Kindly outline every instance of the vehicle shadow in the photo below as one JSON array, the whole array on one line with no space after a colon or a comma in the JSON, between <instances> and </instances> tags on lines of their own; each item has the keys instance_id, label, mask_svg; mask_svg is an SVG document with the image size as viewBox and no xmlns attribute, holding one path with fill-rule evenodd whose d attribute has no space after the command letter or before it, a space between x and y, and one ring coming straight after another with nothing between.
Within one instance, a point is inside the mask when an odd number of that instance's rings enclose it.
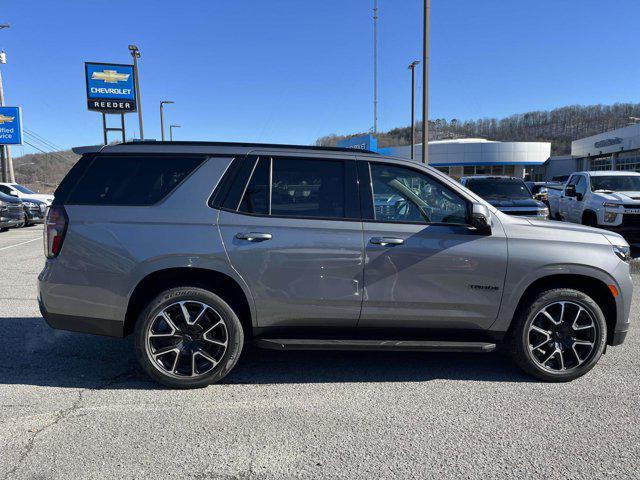
<instances>
[{"instance_id":1,"label":"vehicle shadow","mask_svg":"<svg viewBox=\"0 0 640 480\"><path fill-rule=\"evenodd\" d=\"M285 351L263 350L247 344L237 367L223 380L223 384L252 384L375 382L422 382L438 379L471 381L528 382L533 380L521 372L512 362L498 354L464 353L303 351ZM124 340L53 330L40 317L0 318L0 384L15 384L69 388L162 389L137 367L131 336Z\"/></svg>"}]
</instances>

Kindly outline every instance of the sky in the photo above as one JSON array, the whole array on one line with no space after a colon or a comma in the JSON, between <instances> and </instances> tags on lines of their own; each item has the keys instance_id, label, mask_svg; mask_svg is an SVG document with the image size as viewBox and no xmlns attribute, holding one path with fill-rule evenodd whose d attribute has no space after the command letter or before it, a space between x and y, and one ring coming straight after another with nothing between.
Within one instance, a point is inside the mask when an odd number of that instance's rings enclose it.
<instances>
[{"instance_id":1,"label":"sky","mask_svg":"<svg viewBox=\"0 0 640 480\"><path fill-rule=\"evenodd\" d=\"M0 30L0 48L6 50L8 63L0 66L4 80L6 105L23 106L23 125L51 145L65 148L102 142L101 114L86 111L84 61L132 63L127 46L133 42L141 48L140 77L145 137L160 139L159 100L176 101L165 108L165 124L180 124L174 139L311 144L320 136L368 131L373 126L373 0L183 0L179 2L144 0L0 0L0 23L11 23L11 29ZM464 119L494 117L573 104L638 102L640 83L637 38L640 1L631 0L431 0L430 118ZM422 0L379 0L379 131L410 124L410 61L422 58ZM137 114L126 115L127 137L138 137ZM421 87L418 81L416 112L420 112ZM34 151L27 146L16 148L14 155ZM109 121L114 127L120 117L112 116Z\"/></svg>"}]
</instances>

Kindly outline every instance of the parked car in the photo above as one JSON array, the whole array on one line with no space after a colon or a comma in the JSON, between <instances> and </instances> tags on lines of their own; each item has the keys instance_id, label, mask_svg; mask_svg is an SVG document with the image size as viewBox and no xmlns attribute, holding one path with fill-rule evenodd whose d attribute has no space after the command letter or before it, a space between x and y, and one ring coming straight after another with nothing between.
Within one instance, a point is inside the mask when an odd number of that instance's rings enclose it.
<instances>
[{"instance_id":1,"label":"parked car","mask_svg":"<svg viewBox=\"0 0 640 480\"><path fill-rule=\"evenodd\" d=\"M25 201L39 201L44 202L48 205L50 205L54 197L53 195L36 193L24 186L16 183L0 183L0 192L9 195L20 198Z\"/></svg>"},{"instance_id":2,"label":"parked car","mask_svg":"<svg viewBox=\"0 0 640 480\"><path fill-rule=\"evenodd\" d=\"M23 205L25 216L25 226L31 226L37 224L43 223L46 210L47 206L48 206L46 202L37 200L24 200Z\"/></svg>"},{"instance_id":3,"label":"parked car","mask_svg":"<svg viewBox=\"0 0 640 480\"><path fill-rule=\"evenodd\" d=\"M549 197L551 217L570 222L602 228L619 233L626 238L629 243L640 243L640 173L623 171L587 171L573 173L562 191Z\"/></svg>"},{"instance_id":4,"label":"parked car","mask_svg":"<svg viewBox=\"0 0 640 480\"><path fill-rule=\"evenodd\" d=\"M539 200L546 204L548 200L548 193L549 189L559 188L562 187L562 184L558 182L539 182L527 181L526 184L532 194L534 199Z\"/></svg>"},{"instance_id":5,"label":"parked car","mask_svg":"<svg viewBox=\"0 0 640 480\"><path fill-rule=\"evenodd\" d=\"M24 206L21 200L17 198L0 192L0 231L2 232L6 231L10 228L15 228L23 226L25 221L25 217Z\"/></svg>"},{"instance_id":6,"label":"parked car","mask_svg":"<svg viewBox=\"0 0 640 480\"><path fill-rule=\"evenodd\" d=\"M506 214L536 218L541 219L547 219L549 214L548 208L544 202L534 199L531 192L523 180L518 178L502 176L476 176L472 177L463 177L459 180L463 185Z\"/></svg>"},{"instance_id":7,"label":"parked car","mask_svg":"<svg viewBox=\"0 0 640 480\"><path fill-rule=\"evenodd\" d=\"M255 144L141 141L86 150L59 186L48 212L44 235L46 263L38 278L38 300L43 317L54 328L119 337L133 333L136 356L143 369L158 382L176 388L197 388L219 380L233 369L246 341L270 349L344 349L488 352L503 347L526 372L546 381L569 381L587 373L597 362L607 346L621 345L628 330L632 291L629 246L620 235L595 228L505 215L471 191L435 169L401 159L348 149Z\"/></svg>"}]
</instances>

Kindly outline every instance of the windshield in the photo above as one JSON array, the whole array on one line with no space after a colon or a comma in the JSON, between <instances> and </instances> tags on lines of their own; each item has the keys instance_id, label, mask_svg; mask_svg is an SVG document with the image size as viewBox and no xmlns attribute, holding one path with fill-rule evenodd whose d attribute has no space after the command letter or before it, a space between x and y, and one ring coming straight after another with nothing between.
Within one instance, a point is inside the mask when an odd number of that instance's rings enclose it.
<instances>
[{"instance_id":1,"label":"windshield","mask_svg":"<svg viewBox=\"0 0 640 480\"><path fill-rule=\"evenodd\" d=\"M610 176L591 176L591 187L592 191L604 190L607 191L640 191L640 176Z\"/></svg>"},{"instance_id":2,"label":"windshield","mask_svg":"<svg viewBox=\"0 0 640 480\"><path fill-rule=\"evenodd\" d=\"M17 190L25 194L34 194L36 193L27 188L21 185L17 184L13 184L12 186Z\"/></svg>"},{"instance_id":3,"label":"windshield","mask_svg":"<svg viewBox=\"0 0 640 480\"><path fill-rule=\"evenodd\" d=\"M531 194L523 181L515 179L503 179L496 178L492 179L472 179L468 180L465 186L484 199L531 199Z\"/></svg>"}]
</instances>

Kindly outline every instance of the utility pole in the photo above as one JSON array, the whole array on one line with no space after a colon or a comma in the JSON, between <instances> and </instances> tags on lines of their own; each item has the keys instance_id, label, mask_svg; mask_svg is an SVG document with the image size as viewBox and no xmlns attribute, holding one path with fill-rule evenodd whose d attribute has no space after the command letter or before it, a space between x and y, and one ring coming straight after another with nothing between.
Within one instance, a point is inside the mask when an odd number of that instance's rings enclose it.
<instances>
[{"instance_id":1,"label":"utility pole","mask_svg":"<svg viewBox=\"0 0 640 480\"><path fill-rule=\"evenodd\" d=\"M11 156L10 148L7 144L0 146L0 161L2 181L14 183L15 179L13 164ZM5 106L5 105L2 75L0 71L0 106ZM0 64L6 64L6 55L3 50L0 54ZM0 24L0 30L5 29L11 26L8 24Z\"/></svg>"},{"instance_id":2,"label":"utility pole","mask_svg":"<svg viewBox=\"0 0 640 480\"><path fill-rule=\"evenodd\" d=\"M161 133L161 140L163 141L165 140L164 129L164 117L163 108L165 104L172 104L176 102L165 100L164 101L160 101L160 113Z\"/></svg>"},{"instance_id":3,"label":"utility pole","mask_svg":"<svg viewBox=\"0 0 640 480\"><path fill-rule=\"evenodd\" d=\"M139 122L140 140L144 140L143 121L142 117L141 98L139 79L138 64L137 60L141 55L139 50L136 45L129 45L128 47L131 54L133 58L134 66L135 87L136 93L136 99Z\"/></svg>"},{"instance_id":4,"label":"utility pole","mask_svg":"<svg viewBox=\"0 0 640 480\"><path fill-rule=\"evenodd\" d=\"M423 66L423 112L422 135L422 160L424 164L429 164L428 153L428 139L429 132L428 123L429 119L428 110L428 99L429 91L428 87L429 67L429 37L430 33L429 29L430 23L430 0L424 0L424 16L423 39L423 56L422 60Z\"/></svg>"},{"instance_id":5,"label":"utility pole","mask_svg":"<svg viewBox=\"0 0 640 480\"><path fill-rule=\"evenodd\" d=\"M415 68L421 61L416 60L412 62L408 67L411 71L411 160L415 160Z\"/></svg>"},{"instance_id":6,"label":"utility pole","mask_svg":"<svg viewBox=\"0 0 640 480\"><path fill-rule=\"evenodd\" d=\"M174 128L179 128L182 126L180 125L170 125L170 141L173 141L173 135L172 133Z\"/></svg>"},{"instance_id":7,"label":"utility pole","mask_svg":"<svg viewBox=\"0 0 640 480\"><path fill-rule=\"evenodd\" d=\"M373 133L376 134L377 132L378 112L377 114L378 100L378 0L374 0L373 16L374 26L374 112Z\"/></svg>"}]
</instances>

